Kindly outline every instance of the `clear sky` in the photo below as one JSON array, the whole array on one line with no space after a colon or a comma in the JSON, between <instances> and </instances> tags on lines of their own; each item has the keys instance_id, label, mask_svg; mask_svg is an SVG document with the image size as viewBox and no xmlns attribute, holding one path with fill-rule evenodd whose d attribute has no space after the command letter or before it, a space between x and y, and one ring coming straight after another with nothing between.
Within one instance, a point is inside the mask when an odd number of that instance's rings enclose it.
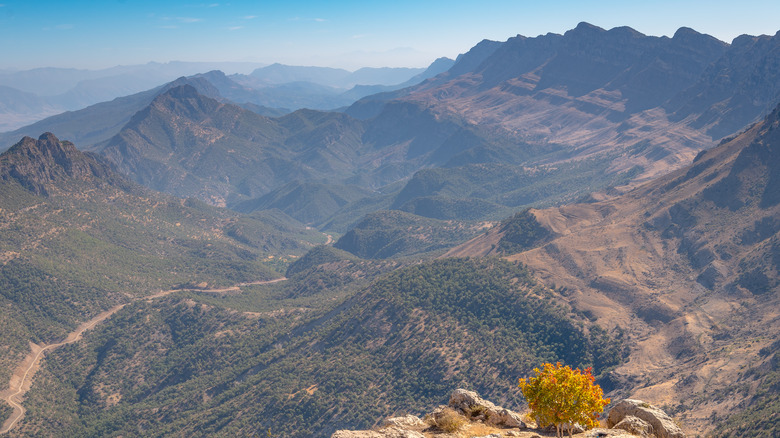
<instances>
[{"instance_id":1,"label":"clear sky","mask_svg":"<svg viewBox=\"0 0 780 438\"><path fill-rule=\"evenodd\" d=\"M629 26L647 35L670 36L683 25L728 42L740 34L775 34L780 28L780 0L672 0L652 1L614 0L480 0L396 0L392 1L352 0L314 1L172 0L0 0L0 69L25 69L47 66L96 69L113 66L173 61L243 61L340 67L353 69L363 66L395 66L424 67L439 56L456 57L483 39L503 41L515 35L535 36L549 32L562 33L583 21L608 29L617 26Z\"/></svg>"}]
</instances>

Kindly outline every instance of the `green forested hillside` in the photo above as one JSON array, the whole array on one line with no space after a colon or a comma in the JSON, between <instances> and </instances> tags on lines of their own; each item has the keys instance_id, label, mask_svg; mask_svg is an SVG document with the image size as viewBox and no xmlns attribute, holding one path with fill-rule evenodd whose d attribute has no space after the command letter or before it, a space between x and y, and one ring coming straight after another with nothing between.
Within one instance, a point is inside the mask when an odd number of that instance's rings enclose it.
<instances>
[{"instance_id":1,"label":"green forested hillside","mask_svg":"<svg viewBox=\"0 0 780 438\"><path fill-rule=\"evenodd\" d=\"M451 220L447 221L427 218L401 211L393 210L389 211L379 211L367 215L336 242L335 247L364 258L378 259L422 254L442 250L463 242L483 230L484 223Z\"/></svg>"},{"instance_id":2,"label":"green forested hillside","mask_svg":"<svg viewBox=\"0 0 780 438\"><path fill-rule=\"evenodd\" d=\"M335 429L369 427L380 417L401 412L419 413L442 400L455 385L471 388L503 404L517 407L516 380L542 362L560 360L603 370L622 361L622 342L572 316L567 309L556 305L547 290L535 284L522 267L496 259L450 259L401 268L370 283L364 273L378 273L398 265L391 262L335 261L310 267L284 283L258 287L235 296L218 297L206 294L178 294L153 303L136 303L124 309L81 342L54 351L29 398L29 411L17 435L64 434L71 436L243 436L267 433L296 437L329 436ZM311 281L319 285L311 295L294 295ZM322 282L326 271L341 281Z\"/></svg>"},{"instance_id":3,"label":"green forested hillside","mask_svg":"<svg viewBox=\"0 0 780 438\"><path fill-rule=\"evenodd\" d=\"M0 156L0 304L3 310L0 314L0 382L7 382L11 371L29 350L29 342L48 343L61 339L79 323L118 303L186 283L205 283L211 286L224 286L278 277L286 266L277 264L278 256L301 255L315 243L325 242L322 234L288 223L283 226L263 216L242 216L234 212L209 206L199 201L178 199L142 188L115 173L98 158L77 151L73 145L46 134L38 140L27 138Z\"/></svg>"},{"instance_id":4,"label":"green forested hillside","mask_svg":"<svg viewBox=\"0 0 780 438\"><path fill-rule=\"evenodd\" d=\"M517 213L501 222L499 230L502 235L498 243L498 250L503 253L512 254L520 252L538 246L553 234L541 225L536 219L531 212L527 209Z\"/></svg>"},{"instance_id":5,"label":"green forested hillside","mask_svg":"<svg viewBox=\"0 0 780 438\"><path fill-rule=\"evenodd\" d=\"M115 136L99 145L100 152L138 183L181 197L194 197L213 205L228 206L244 212L277 208L299 221L328 230L343 232L361 216L385 209L393 209L442 220L496 220L509 214L512 209L525 206L552 205L631 180L643 170L639 164L628 171L615 170L614 161L630 153L632 148L594 152L572 160L576 154L567 145L520 138L505 129L485 129L456 114L439 114L416 102L388 103L375 118L360 121L345 114L300 110L273 120L204 95L193 86L180 84L156 96L148 106L137 112Z\"/></svg>"}]
</instances>

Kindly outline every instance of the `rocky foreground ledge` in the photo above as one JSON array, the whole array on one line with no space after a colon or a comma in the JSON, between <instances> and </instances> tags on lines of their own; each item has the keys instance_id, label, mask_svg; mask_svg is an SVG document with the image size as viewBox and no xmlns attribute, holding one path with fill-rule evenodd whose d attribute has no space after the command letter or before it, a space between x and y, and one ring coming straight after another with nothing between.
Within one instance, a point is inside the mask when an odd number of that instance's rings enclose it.
<instances>
[{"instance_id":1,"label":"rocky foreground ledge","mask_svg":"<svg viewBox=\"0 0 780 438\"><path fill-rule=\"evenodd\" d=\"M411 415L386 419L378 429L366 431L356 431L340 430L333 434L331 438L426 438L465 437L498 438L508 437L531 438L555 437L554 428L536 429L523 422L523 415L501 407L481 398L476 392L458 389L452 393L447 406L440 406L422 418ZM597 428L585 431L577 425L570 426L574 437L585 438L634 438L638 436L645 438L685 438L684 433L664 411L640 400L625 399L614 405L609 412L606 422L606 428Z\"/></svg>"}]
</instances>

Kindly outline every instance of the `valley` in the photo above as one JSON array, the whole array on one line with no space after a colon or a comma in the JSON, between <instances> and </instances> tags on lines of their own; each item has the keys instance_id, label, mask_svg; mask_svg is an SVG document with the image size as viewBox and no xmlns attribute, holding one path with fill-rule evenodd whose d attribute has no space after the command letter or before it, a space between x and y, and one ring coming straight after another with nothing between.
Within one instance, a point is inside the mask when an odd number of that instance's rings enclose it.
<instances>
[{"instance_id":1,"label":"valley","mask_svg":"<svg viewBox=\"0 0 780 438\"><path fill-rule=\"evenodd\" d=\"M119 305L98 315L85 323L81 324L75 331L68 333L67 337L61 342L45 345L33 345L32 351L29 356L22 361L12 375L8 390L2 392L6 394L0 394L3 400L12 407L14 411L2 426L0 433L6 433L13 429L15 425L24 415L25 410L22 404L16 401L21 399L30 388L32 379L40 365L40 361L44 353L48 350L52 350L64 345L79 341L85 331L92 328L112 315L122 308L125 305Z\"/></svg>"},{"instance_id":2,"label":"valley","mask_svg":"<svg viewBox=\"0 0 780 438\"><path fill-rule=\"evenodd\" d=\"M19 365L12 375L9 385L9 389L0 393L0 397L15 410L2 426L0 433L6 433L12 430L17 422L24 416L25 409L17 400L22 400L26 392L30 390L33 377L39 368L42 355L48 350L53 350L64 345L80 341L84 332L93 328L113 315L126 306L126 304L121 304L99 314L90 320L80 325L73 331L69 333L63 341L46 345L33 345L33 350ZM219 289L206 289L200 291L211 293L223 293L240 291L240 287L244 286L279 283L287 278L279 278L277 279L244 283L227 288ZM162 291L139 299L147 301L166 296L176 292L180 292L187 289L173 289Z\"/></svg>"},{"instance_id":3,"label":"valley","mask_svg":"<svg viewBox=\"0 0 780 438\"><path fill-rule=\"evenodd\" d=\"M12 436L244 436L327 437L340 429L368 429L387 416L427 412L455 388L466 388L519 412L527 408L516 381L546 361L592 368L597 381L611 399L638 398L664 408L690 436L770 436L776 432L780 290L780 69L780 35L741 36L728 43L686 27L668 37L648 36L626 26L607 30L582 22L566 33L481 42L455 59L440 58L425 69L368 68L355 71L274 64L243 74L201 70L0 133L0 214L0 376L2 433Z\"/></svg>"}]
</instances>

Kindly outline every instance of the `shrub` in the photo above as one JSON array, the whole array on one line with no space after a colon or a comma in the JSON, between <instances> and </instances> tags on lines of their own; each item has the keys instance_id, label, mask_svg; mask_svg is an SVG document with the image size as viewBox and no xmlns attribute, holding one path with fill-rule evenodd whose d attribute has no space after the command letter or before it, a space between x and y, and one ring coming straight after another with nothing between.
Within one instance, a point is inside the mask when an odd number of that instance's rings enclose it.
<instances>
[{"instance_id":1,"label":"shrub","mask_svg":"<svg viewBox=\"0 0 780 438\"><path fill-rule=\"evenodd\" d=\"M465 417L451 408L447 407L438 412L434 413L428 420L430 424L445 432L450 433L456 432L465 425L468 421Z\"/></svg>"},{"instance_id":2,"label":"shrub","mask_svg":"<svg viewBox=\"0 0 780 438\"><path fill-rule=\"evenodd\" d=\"M599 385L594 384L594 378L591 373L591 369L587 368L584 372L579 369L572 370L569 366L563 366L559 362L555 365L547 363L543 365L544 370L534 369L536 376L519 380L519 386L531 409L531 417L541 427L556 425L557 437L561 437L564 424L580 424L589 429L597 425L598 415L611 400L602 398L603 392ZM569 438L573 434L569 428Z\"/></svg>"}]
</instances>

